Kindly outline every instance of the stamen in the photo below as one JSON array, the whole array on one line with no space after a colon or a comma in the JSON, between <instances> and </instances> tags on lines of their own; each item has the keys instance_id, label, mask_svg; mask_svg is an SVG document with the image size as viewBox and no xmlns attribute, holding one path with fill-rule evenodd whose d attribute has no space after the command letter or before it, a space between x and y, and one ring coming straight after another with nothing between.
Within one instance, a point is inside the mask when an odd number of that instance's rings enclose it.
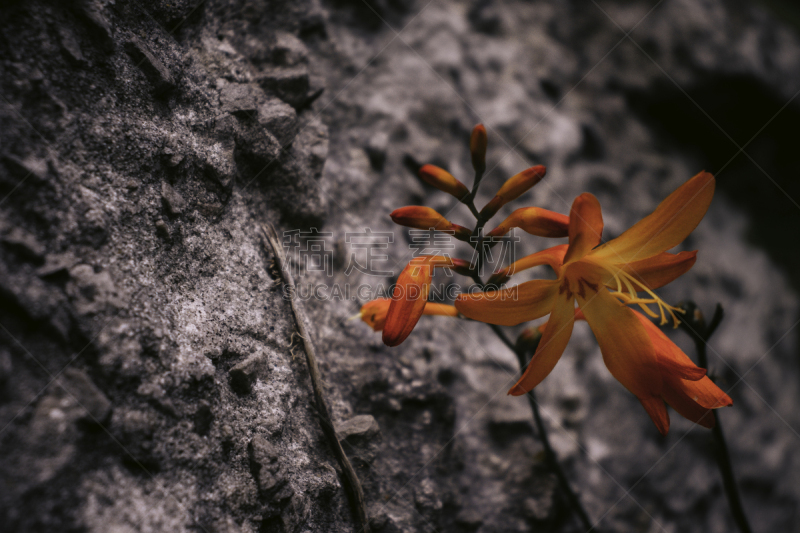
<instances>
[{"instance_id":1,"label":"stamen","mask_svg":"<svg viewBox=\"0 0 800 533\"><path fill-rule=\"evenodd\" d=\"M624 304L636 304L649 316L653 318L660 318L660 324L664 325L668 323L667 312L672 320L675 328L681 323L675 313L686 313L683 309L677 308L670 305L665 302L643 283L633 276L620 269L614 269L604 266L604 268L612 274L617 285L617 292L612 294L620 299ZM645 292L651 298L642 298L638 296L638 292ZM647 306L655 304L658 308L658 314ZM623 292L623 284L625 288Z\"/></svg>"}]
</instances>

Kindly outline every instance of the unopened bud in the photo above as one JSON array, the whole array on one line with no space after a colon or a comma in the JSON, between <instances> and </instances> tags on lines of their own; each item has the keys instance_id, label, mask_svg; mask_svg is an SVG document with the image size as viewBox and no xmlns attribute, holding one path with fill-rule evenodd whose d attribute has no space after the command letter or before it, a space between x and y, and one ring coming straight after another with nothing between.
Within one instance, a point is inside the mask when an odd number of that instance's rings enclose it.
<instances>
[{"instance_id":1,"label":"unopened bud","mask_svg":"<svg viewBox=\"0 0 800 533\"><path fill-rule=\"evenodd\" d=\"M534 326L524 329L517 339L516 346L517 350L532 354L535 353L541 340L543 333L538 326Z\"/></svg>"},{"instance_id":2,"label":"unopened bud","mask_svg":"<svg viewBox=\"0 0 800 533\"><path fill-rule=\"evenodd\" d=\"M470 148L472 163L474 169L476 173L481 173L485 171L485 159L488 142L488 138L486 130L483 124L477 124L472 131L470 139Z\"/></svg>"},{"instance_id":3,"label":"unopened bud","mask_svg":"<svg viewBox=\"0 0 800 533\"><path fill-rule=\"evenodd\" d=\"M507 203L517 198L535 185L545 176L546 168L540 164L529 168L509 178L498 191L493 199L484 207L480 213L482 218L487 219L495 215L500 208Z\"/></svg>"},{"instance_id":4,"label":"unopened bud","mask_svg":"<svg viewBox=\"0 0 800 533\"><path fill-rule=\"evenodd\" d=\"M487 282L488 285L498 286L498 287L505 283L509 280L511 276L507 274L507 269L502 269L492 274Z\"/></svg>"},{"instance_id":5,"label":"unopened bud","mask_svg":"<svg viewBox=\"0 0 800 533\"><path fill-rule=\"evenodd\" d=\"M427 230L431 229L441 231L453 232L454 237L463 241L469 241L472 233L468 228L452 223L446 219L434 209L424 206L407 206L394 211L389 215L396 224L413 228Z\"/></svg>"},{"instance_id":6,"label":"unopened bud","mask_svg":"<svg viewBox=\"0 0 800 533\"><path fill-rule=\"evenodd\" d=\"M427 164L421 167L418 172L419 177L428 184L461 200L465 199L469 194L468 188L461 182L445 170L434 165Z\"/></svg>"},{"instance_id":7,"label":"unopened bud","mask_svg":"<svg viewBox=\"0 0 800 533\"><path fill-rule=\"evenodd\" d=\"M569 221L569 216L544 209L535 207L527 207L516 210L496 228L487 233L487 237L500 237L505 235L513 228L517 227L532 235L553 238L560 238L568 236Z\"/></svg>"},{"instance_id":8,"label":"unopened bud","mask_svg":"<svg viewBox=\"0 0 800 533\"><path fill-rule=\"evenodd\" d=\"M458 274L466 276L471 276L473 270L470 262L465 260L456 258L457 259L452 259L452 264L451 269Z\"/></svg>"}]
</instances>

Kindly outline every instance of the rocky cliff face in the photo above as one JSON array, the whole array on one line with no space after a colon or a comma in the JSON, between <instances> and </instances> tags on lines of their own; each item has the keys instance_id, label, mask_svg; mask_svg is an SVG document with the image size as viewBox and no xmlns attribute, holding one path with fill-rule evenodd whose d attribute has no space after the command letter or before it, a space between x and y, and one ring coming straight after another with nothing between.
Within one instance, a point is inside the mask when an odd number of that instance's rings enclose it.
<instances>
[{"instance_id":1,"label":"rocky cliff face","mask_svg":"<svg viewBox=\"0 0 800 533\"><path fill-rule=\"evenodd\" d=\"M300 287L327 288L305 301L335 423L363 481L376 531L572 531L577 529L544 463L525 400L504 395L518 372L513 355L482 324L426 317L403 346L390 350L362 322L348 322L368 292L338 296L332 287L387 287L419 243L391 224L387 213L401 205L425 203L465 225L470 213L448 196L422 185L408 170L417 163L438 163L468 182L467 136L475 122L487 124L490 167L478 203L487 201L505 178L535 163L548 165L548 176L522 202L566 213L575 194L590 190L604 206L607 238L616 236L704 166L718 175L720 190L705 221L683 246L701 251L694 270L660 293L672 303L691 297L707 312L722 302L727 316L708 349L713 373L736 404L722 413L745 503L757 531L797 531L800 464L796 277L799 198L792 142L800 83L800 40L771 10L742 1L683 2L363 1L154 0L141 1L4 2L0 12L0 520L8 531L352 531L354 527L335 462L321 435L287 302L258 236L258 224L273 223L288 235ZM555 447L599 531L730 531L733 527L706 432L675 416L669 437L661 438L639 405L607 372L588 328L579 326L557 370L537 389ZM393 233L370 272L361 272L367 249L356 244L367 231ZM518 257L547 245L524 237L514 250ZM691 354L688 338L674 337Z\"/></svg>"}]
</instances>

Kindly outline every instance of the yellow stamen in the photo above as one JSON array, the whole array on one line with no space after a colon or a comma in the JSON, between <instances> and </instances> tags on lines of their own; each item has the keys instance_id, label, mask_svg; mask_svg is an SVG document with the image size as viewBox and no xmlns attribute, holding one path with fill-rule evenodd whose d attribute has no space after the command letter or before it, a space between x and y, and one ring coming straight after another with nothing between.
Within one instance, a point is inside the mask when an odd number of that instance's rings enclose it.
<instances>
[{"instance_id":1,"label":"yellow stamen","mask_svg":"<svg viewBox=\"0 0 800 533\"><path fill-rule=\"evenodd\" d=\"M673 322L675 329L681 323L675 313L686 313L683 309L677 308L670 305L665 302L643 283L633 276L620 269L609 266L603 265L606 270L612 274L617 286L616 292L611 293L626 304L637 304L645 313L653 318L661 318L660 325L666 325L669 321L666 315L668 313ZM651 298L643 298L639 297L638 292L646 292ZM657 305L659 313L658 314L649 308L648 305ZM624 284L625 291L621 290Z\"/></svg>"}]
</instances>

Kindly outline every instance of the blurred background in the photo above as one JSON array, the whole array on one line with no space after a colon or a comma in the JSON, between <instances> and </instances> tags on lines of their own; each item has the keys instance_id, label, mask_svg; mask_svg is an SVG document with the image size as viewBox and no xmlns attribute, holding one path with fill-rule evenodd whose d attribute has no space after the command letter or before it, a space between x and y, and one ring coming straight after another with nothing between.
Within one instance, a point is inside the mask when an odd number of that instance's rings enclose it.
<instances>
[{"instance_id":1,"label":"blurred background","mask_svg":"<svg viewBox=\"0 0 800 533\"><path fill-rule=\"evenodd\" d=\"M721 303L726 317L708 344L709 373L735 404L720 411L745 509L756 532L800 531L799 318L800 164L796 158L800 109L800 9L787 1L679 0L561 2L510 0L188 0L0 2L0 519L8 531L342 532L355 530L337 465L319 427L289 308L258 233L260 224L271 223L283 234L309 320L336 429L363 482L374 531L583 532L547 466L527 401L505 395L519 373L516 358L483 323L424 316L407 341L391 350L362 321L348 321L374 293L389 289L411 256L437 251L470 260L469 246L416 234L392 224L388 213L407 204L433 207L454 223L472 227L469 209L415 177L419 164L437 164L471 186L469 133L478 122L488 130L487 172L476 200L479 209L511 175L535 164L547 165L547 178L497 215L497 223L518 207L534 205L567 214L575 195L589 190L603 205L605 240L617 237L695 173L706 169L717 177L717 193L705 218L678 250L699 250L695 268L658 293L670 304L692 299L708 318ZM597 532L734 532L709 432L673 414L670 435L662 438L638 402L608 373L587 324L577 324L566 353L536 392L555 451ZM511 248L516 259L556 243L518 232ZM469 286L469 279L439 273L434 283L453 289L442 301ZM683 331L666 332L693 359L695 347ZM542 267L519 280L551 275ZM525 325L507 329L513 339Z\"/></svg>"}]
</instances>

